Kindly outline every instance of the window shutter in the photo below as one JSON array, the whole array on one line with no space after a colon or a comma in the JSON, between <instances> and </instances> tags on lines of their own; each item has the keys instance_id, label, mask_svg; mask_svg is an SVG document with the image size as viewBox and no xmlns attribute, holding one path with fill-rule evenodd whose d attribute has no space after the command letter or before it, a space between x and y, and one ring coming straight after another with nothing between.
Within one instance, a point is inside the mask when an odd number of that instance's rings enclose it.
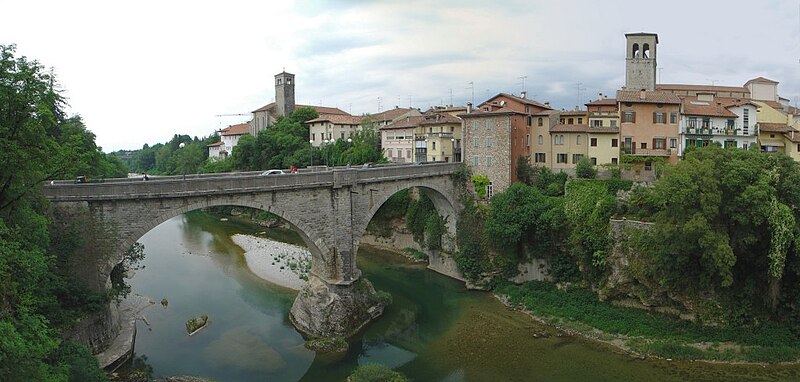
<instances>
[{"instance_id":1,"label":"window shutter","mask_svg":"<svg viewBox=\"0 0 800 382\"><path fill-rule=\"evenodd\" d=\"M636 111L632 112L632 121L630 122L635 123L636 121L636 112L634 112Z\"/></svg>"},{"instance_id":2,"label":"window shutter","mask_svg":"<svg viewBox=\"0 0 800 382\"><path fill-rule=\"evenodd\" d=\"M652 148L655 149L657 148L656 141L656 140L654 137L652 143Z\"/></svg>"},{"instance_id":3,"label":"window shutter","mask_svg":"<svg viewBox=\"0 0 800 382\"><path fill-rule=\"evenodd\" d=\"M657 113L655 112L653 112L653 123L655 124L657 121Z\"/></svg>"}]
</instances>

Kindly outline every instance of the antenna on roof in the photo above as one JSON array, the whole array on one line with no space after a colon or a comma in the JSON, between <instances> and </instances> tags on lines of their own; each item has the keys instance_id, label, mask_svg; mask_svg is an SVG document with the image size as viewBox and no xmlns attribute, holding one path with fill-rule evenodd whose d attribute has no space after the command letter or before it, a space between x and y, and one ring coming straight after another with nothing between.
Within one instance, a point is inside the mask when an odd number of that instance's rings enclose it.
<instances>
[{"instance_id":1,"label":"antenna on roof","mask_svg":"<svg viewBox=\"0 0 800 382\"><path fill-rule=\"evenodd\" d=\"M707 81L711 82L711 86L715 86L715 83L719 81L720 80L711 79L707 79Z\"/></svg>"},{"instance_id":2,"label":"antenna on roof","mask_svg":"<svg viewBox=\"0 0 800 382\"><path fill-rule=\"evenodd\" d=\"M452 88L449 88L450 102L450 103L448 104L453 105L453 93Z\"/></svg>"},{"instance_id":3,"label":"antenna on roof","mask_svg":"<svg viewBox=\"0 0 800 382\"><path fill-rule=\"evenodd\" d=\"M475 82L471 81L467 84L470 86L466 88L469 89L471 90L471 101L474 105L474 83Z\"/></svg>"},{"instance_id":4,"label":"antenna on roof","mask_svg":"<svg viewBox=\"0 0 800 382\"><path fill-rule=\"evenodd\" d=\"M521 90L524 94L525 90L525 81L528 76L526 74L525 76L517 77L522 80L522 90Z\"/></svg>"}]
</instances>

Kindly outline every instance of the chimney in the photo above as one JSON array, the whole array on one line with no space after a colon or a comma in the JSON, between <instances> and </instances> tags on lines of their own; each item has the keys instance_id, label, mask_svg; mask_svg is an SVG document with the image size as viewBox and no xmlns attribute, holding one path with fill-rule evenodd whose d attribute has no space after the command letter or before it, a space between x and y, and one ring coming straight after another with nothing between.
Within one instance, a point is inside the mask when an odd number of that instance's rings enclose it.
<instances>
[{"instance_id":1,"label":"chimney","mask_svg":"<svg viewBox=\"0 0 800 382\"><path fill-rule=\"evenodd\" d=\"M526 91L522 91L520 95L521 98L525 99L527 95L527 92Z\"/></svg>"},{"instance_id":2,"label":"chimney","mask_svg":"<svg viewBox=\"0 0 800 382\"><path fill-rule=\"evenodd\" d=\"M645 89L641 89L640 91L640 95L639 96L640 100L645 100L646 98L646 91Z\"/></svg>"},{"instance_id":3,"label":"chimney","mask_svg":"<svg viewBox=\"0 0 800 382\"><path fill-rule=\"evenodd\" d=\"M550 103L551 102L547 101L543 103L545 104L544 105L549 108L550 107Z\"/></svg>"},{"instance_id":4,"label":"chimney","mask_svg":"<svg viewBox=\"0 0 800 382\"><path fill-rule=\"evenodd\" d=\"M467 112L468 114L472 112L472 108L473 106L471 102L469 102L466 104L467 108L466 106Z\"/></svg>"}]
</instances>

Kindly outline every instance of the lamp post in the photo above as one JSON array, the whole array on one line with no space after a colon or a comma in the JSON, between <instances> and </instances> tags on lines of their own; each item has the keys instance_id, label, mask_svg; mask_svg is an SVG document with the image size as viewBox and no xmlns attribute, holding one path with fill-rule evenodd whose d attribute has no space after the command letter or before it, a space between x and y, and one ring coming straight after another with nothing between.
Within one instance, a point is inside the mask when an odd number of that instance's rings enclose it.
<instances>
[{"instance_id":1,"label":"lamp post","mask_svg":"<svg viewBox=\"0 0 800 382\"><path fill-rule=\"evenodd\" d=\"M347 138L348 145L348 149L352 148L351 147L352 142L352 138L350 137ZM350 162L348 159L347 167L349 168L350 166Z\"/></svg>"},{"instance_id":2,"label":"lamp post","mask_svg":"<svg viewBox=\"0 0 800 382\"><path fill-rule=\"evenodd\" d=\"M451 156L453 160L453 162L456 162L455 153L455 146L454 148L455 143L455 139L453 138L451 138Z\"/></svg>"},{"instance_id":3,"label":"lamp post","mask_svg":"<svg viewBox=\"0 0 800 382\"><path fill-rule=\"evenodd\" d=\"M182 149L185 147L185 142L181 142L179 145L179 148L183 151L181 152L182 164L182 168L183 180L187 179L186 178L185 159L185 153Z\"/></svg>"},{"instance_id":4,"label":"lamp post","mask_svg":"<svg viewBox=\"0 0 800 382\"><path fill-rule=\"evenodd\" d=\"M323 145L325 149L325 151L329 150L329 145L328 147L329 141L330 140L325 139L324 141L323 139ZM329 164L328 156L327 152L324 152L323 155L325 159L326 168Z\"/></svg>"},{"instance_id":5,"label":"lamp post","mask_svg":"<svg viewBox=\"0 0 800 382\"><path fill-rule=\"evenodd\" d=\"M313 140L310 140L309 142L311 146L310 155L310 163L309 167L313 167Z\"/></svg>"}]
</instances>

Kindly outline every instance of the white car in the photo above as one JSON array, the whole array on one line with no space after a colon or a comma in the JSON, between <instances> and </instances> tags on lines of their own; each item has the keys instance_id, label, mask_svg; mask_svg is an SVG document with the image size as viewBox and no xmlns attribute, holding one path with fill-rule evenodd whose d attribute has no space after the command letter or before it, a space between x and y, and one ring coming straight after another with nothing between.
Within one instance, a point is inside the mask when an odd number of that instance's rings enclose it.
<instances>
[{"instance_id":1,"label":"white car","mask_svg":"<svg viewBox=\"0 0 800 382\"><path fill-rule=\"evenodd\" d=\"M260 174L261 176L276 175L281 175L286 173L283 170L279 169L270 169L272 170L267 170L263 172Z\"/></svg>"}]
</instances>

